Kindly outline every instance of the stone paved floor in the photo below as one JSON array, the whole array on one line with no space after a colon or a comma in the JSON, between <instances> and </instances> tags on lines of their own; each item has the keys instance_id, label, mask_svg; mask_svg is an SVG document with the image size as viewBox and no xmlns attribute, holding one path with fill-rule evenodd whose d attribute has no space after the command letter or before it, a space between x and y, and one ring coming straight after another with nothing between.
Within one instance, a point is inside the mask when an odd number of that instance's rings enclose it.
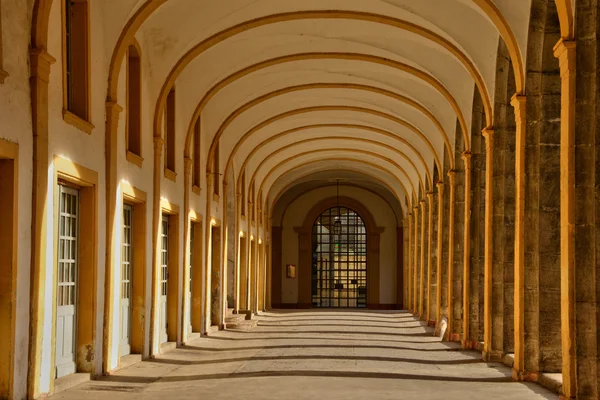
<instances>
[{"instance_id":1,"label":"stone paved floor","mask_svg":"<svg viewBox=\"0 0 600 400\"><path fill-rule=\"evenodd\" d=\"M499 364L482 363L479 353L463 351L455 344L445 344L432 337L430 328L425 328L408 313L365 311L308 311L276 311L262 314L259 318L259 326L251 332L224 331L199 339L150 361L139 363L96 381L92 381L53 396L52 399L111 399L234 399L238 400L269 399L287 400L296 399L350 400L393 399L558 399L555 395L538 385L511 382L509 369Z\"/></svg>"}]
</instances>

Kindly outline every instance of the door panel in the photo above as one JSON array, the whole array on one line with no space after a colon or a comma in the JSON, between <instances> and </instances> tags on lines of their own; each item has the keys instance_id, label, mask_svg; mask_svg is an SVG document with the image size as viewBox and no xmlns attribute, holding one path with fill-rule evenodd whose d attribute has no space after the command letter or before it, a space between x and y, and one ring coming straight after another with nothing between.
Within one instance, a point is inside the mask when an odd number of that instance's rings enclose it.
<instances>
[{"instance_id":1,"label":"door panel","mask_svg":"<svg viewBox=\"0 0 600 400\"><path fill-rule=\"evenodd\" d=\"M120 356L128 355L131 351L131 316L132 270L132 249L132 228L133 207L124 204L123 225L122 261L121 268L121 318L120 325L121 329L119 351Z\"/></svg>"},{"instance_id":2,"label":"door panel","mask_svg":"<svg viewBox=\"0 0 600 400\"><path fill-rule=\"evenodd\" d=\"M159 301L160 319L160 344L164 343L168 341L167 328L167 301L168 279L168 216L163 216L162 219L161 246L161 258L160 281L160 297Z\"/></svg>"},{"instance_id":3,"label":"door panel","mask_svg":"<svg viewBox=\"0 0 600 400\"><path fill-rule=\"evenodd\" d=\"M194 227L191 223L190 227L189 254L188 276L189 280L188 285L187 301L188 307L188 312L187 319L186 323L188 328L188 332L192 334L192 323L191 325L192 316L192 268L194 257L193 244L194 246Z\"/></svg>"},{"instance_id":4,"label":"door panel","mask_svg":"<svg viewBox=\"0 0 600 400\"><path fill-rule=\"evenodd\" d=\"M56 331L55 352L55 377L57 378L76 372L76 338L77 316L78 238L78 222L79 198L77 190L63 186L59 186L59 221L58 244L57 295L57 306L55 326Z\"/></svg>"}]
</instances>

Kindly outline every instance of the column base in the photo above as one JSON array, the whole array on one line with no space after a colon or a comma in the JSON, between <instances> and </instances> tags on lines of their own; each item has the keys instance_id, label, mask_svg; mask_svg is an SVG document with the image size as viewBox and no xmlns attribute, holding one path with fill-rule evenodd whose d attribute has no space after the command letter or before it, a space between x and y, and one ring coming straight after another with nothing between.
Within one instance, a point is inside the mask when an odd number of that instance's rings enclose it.
<instances>
[{"instance_id":1,"label":"column base","mask_svg":"<svg viewBox=\"0 0 600 400\"><path fill-rule=\"evenodd\" d=\"M478 345L479 347L479 343L478 341L470 340L463 340L462 342L462 346L464 349L473 350L477 349Z\"/></svg>"},{"instance_id":2,"label":"column base","mask_svg":"<svg viewBox=\"0 0 600 400\"><path fill-rule=\"evenodd\" d=\"M461 334L459 333L452 333L448 335L448 340L452 342L461 342Z\"/></svg>"},{"instance_id":3,"label":"column base","mask_svg":"<svg viewBox=\"0 0 600 400\"><path fill-rule=\"evenodd\" d=\"M489 362L503 362L504 354L503 352L499 351L482 351L482 357L484 361Z\"/></svg>"},{"instance_id":4,"label":"column base","mask_svg":"<svg viewBox=\"0 0 600 400\"><path fill-rule=\"evenodd\" d=\"M521 382L537 382L540 375L536 372L522 371L517 370L513 368L512 373L513 380Z\"/></svg>"}]
</instances>

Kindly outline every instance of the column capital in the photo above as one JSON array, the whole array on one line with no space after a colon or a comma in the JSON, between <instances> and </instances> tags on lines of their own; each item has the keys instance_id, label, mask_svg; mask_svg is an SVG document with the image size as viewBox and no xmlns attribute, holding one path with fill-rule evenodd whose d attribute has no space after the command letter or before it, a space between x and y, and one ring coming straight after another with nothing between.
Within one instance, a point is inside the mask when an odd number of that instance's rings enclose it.
<instances>
[{"instance_id":1,"label":"column capital","mask_svg":"<svg viewBox=\"0 0 600 400\"><path fill-rule=\"evenodd\" d=\"M456 171L454 170L449 170L448 173L447 172L450 181L450 185L454 186L455 185L455 181Z\"/></svg>"},{"instance_id":2,"label":"column capital","mask_svg":"<svg viewBox=\"0 0 600 400\"><path fill-rule=\"evenodd\" d=\"M32 77L39 79L45 83L49 83L50 69L51 65L55 63L56 59L48 53L45 49L41 48L37 48L33 49L30 49L30 73Z\"/></svg>"},{"instance_id":3,"label":"column capital","mask_svg":"<svg viewBox=\"0 0 600 400\"><path fill-rule=\"evenodd\" d=\"M482 130L482 136L487 140L492 138L495 131L494 130L492 127L487 127Z\"/></svg>"},{"instance_id":4,"label":"column capital","mask_svg":"<svg viewBox=\"0 0 600 400\"><path fill-rule=\"evenodd\" d=\"M184 176L185 182L189 182L189 177L190 179L193 164L193 160L189 157L185 156L187 157L184 157Z\"/></svg>"},{"instance_id":5,"label":"column capital","mask_svg":"<svg viewBox=\"0 0 600 400\"><path fill-rule=\"evenodd\" d=\"M438 189L438 192L443 190L444 184L444 182L442 181L438 181L435 183Z\"/></svg>"},{"instance_id":6,"label":"column capital","mask_svg":"<svg viewBox=\"0 0 600 400\"><path fill-rule=\"evenodd\" d=\"M470 151L466 150L461 155L461 157L462 159L466 170L470 170L471 166L471 161L472 155Z\"/></svg>"},{"instance_id":7,"label":"column capital","mask_svg":"<svg viewBox=\"0 0 600 400\"><path fill-rule=\"evenodd\" d=\"M576 42L569 40L564 40L562 37L556 44L553 49L553 53L555 57L559 59L561 74L561 76L567 75L575 72L576 64L575 53L576 55Z\"/></svg>"},{"instance_id":8,"label":"column capital","mask_svg":"<svg viewBox=\"0 0 600 400\"><path fill-rule=\"evenodd\" d=\"M116 101L109 99L106 100L105 106L107 113L108 116L114 117L118 117L119 114L123 111L123 107L119 105Z\"/></svg>"},{"instance_id":9,"label":"column capital","mask_svg":"<svg viewBox=\"0 0 600 400\"><path fill-rule=\"evenodd\" d=\"M526 96L519 93L514 94L511 99L511 104L515 110L515 117L517 124L522 123L526 121Z\"/></svg>"},{"instance_id":10,"label":"column capital","mask_svg":"<svg viewBox=\"0 0 600 400\"><path fill-rule=\"evenodd\" d=\"M489 154L491 152L492 148L494 134L494 130L491 128L486 128L482 130L482 135L485 139L486 151Z\"/></svg>"},{"instance_id":11,"label":"column capital","mask_svg":"<svg viewBox=\"0 0 600 400\"><path fill-rule=\"evenodd\" d=\"M162 152L164 145L164 140L162 137L158 136L154 136L154 146L155 152L162 154Z\"/></svg>"}]
</instances>

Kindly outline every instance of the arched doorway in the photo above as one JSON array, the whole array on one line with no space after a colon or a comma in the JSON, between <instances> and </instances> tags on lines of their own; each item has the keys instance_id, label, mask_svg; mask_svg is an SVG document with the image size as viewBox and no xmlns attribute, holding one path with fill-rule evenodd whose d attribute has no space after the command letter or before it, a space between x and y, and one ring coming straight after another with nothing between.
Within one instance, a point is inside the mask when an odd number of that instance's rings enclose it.
<instances>
[{"instance_id":1,"label":"arched doorway","mask_svg":"<svg viewBox=\"0 0 600 400\"><path fill-rule=\"evenodd\" d=\"M321 308L363 308L367 306L367 232L365 224L359 214L347 207L335 206L321 213L314 223L312 229L312 253L311 294L312 306Z\"/></svg>"}]
</instances>

